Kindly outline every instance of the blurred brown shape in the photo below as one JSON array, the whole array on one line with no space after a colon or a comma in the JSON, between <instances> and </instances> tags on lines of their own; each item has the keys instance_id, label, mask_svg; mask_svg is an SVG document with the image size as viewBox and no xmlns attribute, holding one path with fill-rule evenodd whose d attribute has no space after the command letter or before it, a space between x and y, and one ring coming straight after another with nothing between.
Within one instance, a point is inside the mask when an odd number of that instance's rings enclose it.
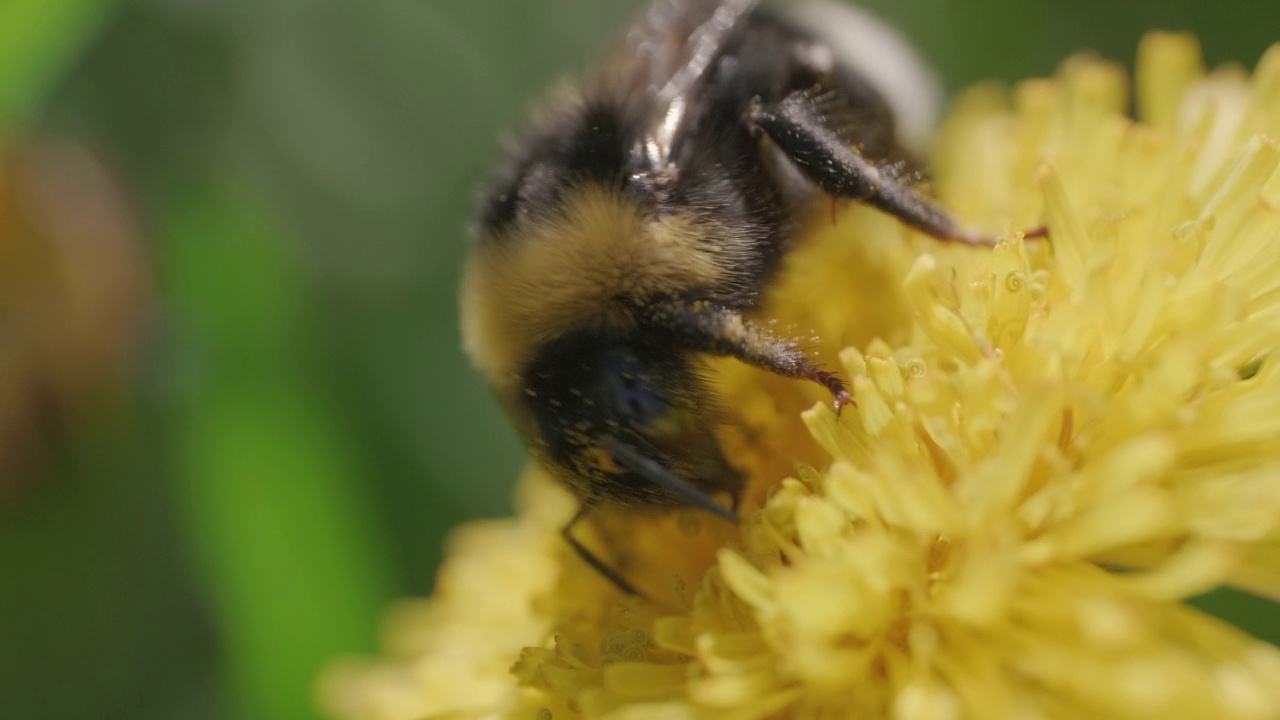
<instances>
[{"instance_id":1,"label":"blurred brown shape","mask_svg":"<svg viewBox=\"0 0 1280 720\"><path fill-rule=\"evenodd\" d=\"M107 398L118 397L146 315L150 286L141 225L128 194L102 163L82 147L60 141L0 141L0 502L11 497L53 440L78 424Z\"/></svg>"}]
</instances>

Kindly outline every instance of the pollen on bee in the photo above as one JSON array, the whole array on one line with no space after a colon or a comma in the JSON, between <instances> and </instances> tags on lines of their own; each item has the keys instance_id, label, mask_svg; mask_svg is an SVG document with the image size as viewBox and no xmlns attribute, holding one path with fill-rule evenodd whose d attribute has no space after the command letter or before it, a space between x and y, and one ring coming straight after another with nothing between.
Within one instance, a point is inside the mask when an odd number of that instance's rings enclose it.
<instances>
[{"instance_id":1,"label":"pollen on bee","mask_svg":"<svg viewBox=\"0 0 1280 720\"><path fill-rule=\"evenodd\" d=\"M592 447L584 453L594 467L609 473L621 473L622 469L617 464L613 457L601 447Z\"/></svg>"}]
</instances>

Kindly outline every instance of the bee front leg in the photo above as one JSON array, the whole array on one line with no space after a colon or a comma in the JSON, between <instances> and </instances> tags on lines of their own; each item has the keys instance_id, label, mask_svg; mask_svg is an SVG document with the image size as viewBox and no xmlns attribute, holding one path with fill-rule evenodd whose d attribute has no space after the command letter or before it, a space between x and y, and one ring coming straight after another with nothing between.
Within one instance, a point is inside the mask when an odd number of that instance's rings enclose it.
<instances>
[{"instance_id":1,"label":"bee front leg","mask_svg":"<svg viewBox=\"0 0 1280 720\"><path fill-rule=\"evenodd\" d=\"M618 572L579 541L573 533L574 526L582 520L592 509L592 505L588 501L583 503L573 517L562 527L561 532L562 537L579 558L600 575L626 594L649 599L629 582Z\"/></svg>"},{"instance_id":2,"label":"bee front leg","mask_svg":"<svg viewBox=\"0 0 1280 720\"><path fill-rule=\"evenodd\" d=\"M739 312L707 301L685 301L674 300L654 303L645 308L645 321L650 327L669 334L673 343L697 352L735 358L750 365L787 377L808 380L820 384L832 394L835 412L854 402L844 382L837 374L825 369L791 341L779 338L743 317Z\"/></svg>"},{"instance_id":3,"label":"bee front leg","mask_svg":"<svg viewBox=\"0 0 1280 720\"><path fill-rule=\"evenodd\" d=\"M994 246L995 238L961 228L951 215L911 187L886 174L846 144L828 124L818 103L810 91L798 91L769 106L754 102L744 118L753 133L763 133L815 184L829 195L863 202L892 215L905 223L937 239L979 246Z\"/></svg>"}]
</instances>

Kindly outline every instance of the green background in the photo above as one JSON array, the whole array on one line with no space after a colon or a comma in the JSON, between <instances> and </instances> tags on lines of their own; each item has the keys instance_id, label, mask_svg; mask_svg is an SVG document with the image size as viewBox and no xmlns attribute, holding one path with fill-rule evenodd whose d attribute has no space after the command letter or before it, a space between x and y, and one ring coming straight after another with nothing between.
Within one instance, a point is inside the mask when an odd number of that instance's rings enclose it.
<instances>
[{"instance_id":1,"label":"green background","mask_svg":"<svg viewBox=\"0 0 1280 720\"><path fill-rule=\"evenodd\" d=\"M311 681L326 657L373 651L379 609L395 596L428 592L447 528L465 519L503 514L522 457L518 442L458 349L455 296L469 206L497 150L496 139L547 82L590 63L635 4L582 0L145 0L0 0L0 134L70 136L98 150L130 183L146 223L157 296L125 401L99 404L68 428L22 479L22 491L0 502L0 716L8 718L312 718ZM881 0L867 4L913 37L951 90L980 79L1047 75L1069 52L1088 48L1129 64L1142 31L1159 27L1195 30L1210 62L1253 62L1280 34L1273 3L1173 1ZM1275 607L1233 594L1204 601L1262 636L1280 638Z\"/></svg>"}]
</instances>

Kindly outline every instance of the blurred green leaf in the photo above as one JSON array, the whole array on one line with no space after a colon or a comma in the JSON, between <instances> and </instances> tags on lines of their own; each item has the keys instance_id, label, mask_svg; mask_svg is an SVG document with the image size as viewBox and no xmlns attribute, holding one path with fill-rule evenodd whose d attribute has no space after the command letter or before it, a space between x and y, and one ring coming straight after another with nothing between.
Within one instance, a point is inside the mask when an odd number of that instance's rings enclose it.
<instances>
[{"instance_id":1,"label":"blurred green leaf","mask_svg":"<svg viewBox=\"0 0 1280 720\"><path fill-rule=\"evenodd\" d=\"M338 420L306 357L308 295L295 265L264 213L216 184L187 193L172 207L165 275L187 344L191 393L180 402L175 426L180 492L223 640L233 707L243 717L284 719L312 716L312 686L321 667L336 655L371 652L378 613L393 594L384 544L370 510L367 476L349 431Z\"/></svg>"},{"instance_id":2,"label":"blurred green leaf","mask_svg":"<svg viewBox=\"0 0 1280 720\"><path fill-rule=\"evenodd\" d=\"M22 123L50 93L54 84L97 35L118 4L118 0L4 0L0 5L0 126Z\"/></svg>"},{"instance_id":3,"label":"blurred green leaf","mask_svg":"<svg viewBox=\"0 0 1280 720\"><path fill-rule=\"evenodd\" d=\"M1230 588L1221 588L1189 600L1190 605L1220 618L1261 640L1280 646L1280 625L1276 621L1280 616L1280 605L1267 599Z\"/></svg>"}]
</instances>

